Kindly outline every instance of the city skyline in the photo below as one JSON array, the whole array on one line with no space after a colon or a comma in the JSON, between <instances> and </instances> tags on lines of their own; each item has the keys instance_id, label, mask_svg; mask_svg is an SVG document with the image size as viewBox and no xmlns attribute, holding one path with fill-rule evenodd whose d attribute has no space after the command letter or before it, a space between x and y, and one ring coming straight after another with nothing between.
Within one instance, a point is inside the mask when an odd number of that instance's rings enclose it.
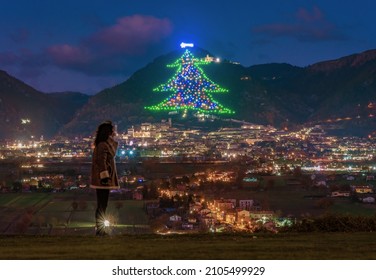
<instances>
[{"instance_id":1,"label":"city skyline","mask_svg":"<svg viewBox=\"0 0 376 280\"><path fill-rule=\"evenodd\" d=\"M356 5L349 1L295 1L284 3L275 0L259 3L247 1L237 1L219 6L216 1L192 2L184 7L173 1L165 1L156 3L145 1L135 3L128 1L112 1L104 3L102 1L51 3L45 0L35 3L19 0L4 3L0 19L2 27L0 39L0 69L5 71L44 92L65 91L79 91L91 94L125 81L131 74L144 66L158 56L179 48L180 41L193 42L198 46L208 50L217 56L233 60L247 66L273 62L288 63L298 66L307 66L317 62L334 59L374 48L375 44L372 13L375 3L371 1L358 1Z\"/></svg>"}]
</instances>

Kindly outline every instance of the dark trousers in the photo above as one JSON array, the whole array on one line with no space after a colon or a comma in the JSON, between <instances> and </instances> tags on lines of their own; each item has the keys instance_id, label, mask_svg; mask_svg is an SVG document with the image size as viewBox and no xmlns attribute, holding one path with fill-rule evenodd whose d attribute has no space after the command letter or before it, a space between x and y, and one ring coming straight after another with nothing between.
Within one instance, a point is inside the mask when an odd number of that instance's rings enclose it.
<instances>
[{"instance_id":1,"label":"dark trousers","mask_svg":"<svg viewBox=\"0 0 376 280\"><path fill-rule=\"evenodd\" d=\"M96 189L97 201L97 208L95 214L96 221L96 225L97 229L102 228L103 226L103 222L105 218L105 215L108 203L109 195L109 189Z\"/></svg>"}]
</instances>

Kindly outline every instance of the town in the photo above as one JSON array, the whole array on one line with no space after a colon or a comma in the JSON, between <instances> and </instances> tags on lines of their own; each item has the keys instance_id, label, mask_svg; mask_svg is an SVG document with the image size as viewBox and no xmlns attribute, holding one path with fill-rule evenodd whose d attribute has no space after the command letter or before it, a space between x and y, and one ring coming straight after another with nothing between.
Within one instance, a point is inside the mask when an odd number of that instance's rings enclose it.
<instances>
[{"instance_id":1,"label":"town","mask_svg":"<svg viewBox=\"0 0 376 280\"><path fill-rule=\"evenodd\" d=\"M374 185L376 170L375 154L376 142L374 138L338 137L328 134L325 126L316 125L295 130L279 130L270 126L241 123L237 126L208 131L197 129L187 129L175 126L169 118L158 123L144 123L129 128L124 132L118 131L119 146L116 158L121 188L111 193L117 200L135 200L144 201L143 209L147 214L150 226L154 231L162 234L178 232L201 232L244 231L253 232L259 230L278 231L279 227L289 226L304 215L321 214L334 205L338 208L345 207L349 212L361 205L366 211L374 211L375 199ZM93 137L45 140L41 138L31 137L26 140L14 140L1 143L0 150L0 189L0 193L23 192L88 192Z\"/></svg>"}]
</instances>

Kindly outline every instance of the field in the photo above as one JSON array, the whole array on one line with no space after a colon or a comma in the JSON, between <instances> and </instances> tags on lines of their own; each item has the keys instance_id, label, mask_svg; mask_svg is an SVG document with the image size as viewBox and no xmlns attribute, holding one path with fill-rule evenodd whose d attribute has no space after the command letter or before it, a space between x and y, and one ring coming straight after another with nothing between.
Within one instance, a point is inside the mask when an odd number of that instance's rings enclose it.
<instances>
[{"instance_id":1,"label":"field","mask_svg":"<svg viewBox=\"0 0 376 280\"><path fill-rule=\"evenodd\" d=\"M0 194L0 218L2 222L0 226L0 234L11 235L15 234L38 235L92 235L94 232L94 225L95 221L94 216L96 204L95 192L90 189L86 189L63 193L28 193L18 194L12 193ZM107 213L113 225L113 231L119 234L148 232L148 218L143 209L144 201L124 200L114 194L110 194L110 201Z\"/></svg>"},{"instance_id":2,"label":"field","mask_svg":"<svg viewBox=\"0 0 376 280\"><path fill-rule=\"evenodd\" d=\"M143 209L144 201L124 200L118 194L111 194L108 212L112 218L113 226L110 236L102 237L94 237L94 223L95 193L89 189L60 193L25 193L21 194L9 193L0 194L0 245L0 259L139 259L281 259L285 260L304 259L318 260L333 259L376 259L376 235L371 232L339 233L321 233L235 234L196 234L162 235L152 234L148 224L148 218ZM302 190L274 189L263 192L248 190L236 190L222 193L227 196L251 197L268 200L269 205L284 212L319 214L323 211L314 207L314 200L304 198L312 191ZM345 200L337 200L327 211L334 213L352 213L356 215L371 215L375 214L373 206L366 206Z\"/></svg>"},{"instance_id":3,"label":"field","mask_svg":"<svg viewBox=\"0 0 376 280\"><path fill-rule=\"evenodd\" d=\"M39 235L92 235L94 231L94 215L96 204L96 198L94 190L87 188L61 193L0 193L0 234L10 235L14 234ZM324 197L328 191L321 189L308 189L297 186L277 185L272 188L260 191L256 188L250 188L236 189L226 188L214 191L210 189L202 193L206 199L231 198L253 199L260 202L263 209L275 211L279 216L292 216L298 218L319 216L326 213L360 216L371 216L375 214L375 205L356 203L347 198L339 198L333 199L333 204L324 208L317 205L318 200L317 196ZM113 225L114 234L150 233L148 218L144 210L144 201L126 200L119 194L111 193L109 203L108 214Z\"/></svg>"},{"instance_id":4,"label":"field","mask_svg":"<svg viewBox=\"0 0 376 280\"><path fill-rule=\"evenodd\" d=\"M98 260L104 259L115 260L152 260L156 259L163 260L169 259L176 260L257 260L346 260L365 260L376 259L376 235L372 233L322 233L294 234L260 234L254 235L230 234L200 234L170 235L166 236L145 234L137 235L119 235L106 237L84 236L0 236L0 259L21 259Z\"/></svg>"}]
</instances>

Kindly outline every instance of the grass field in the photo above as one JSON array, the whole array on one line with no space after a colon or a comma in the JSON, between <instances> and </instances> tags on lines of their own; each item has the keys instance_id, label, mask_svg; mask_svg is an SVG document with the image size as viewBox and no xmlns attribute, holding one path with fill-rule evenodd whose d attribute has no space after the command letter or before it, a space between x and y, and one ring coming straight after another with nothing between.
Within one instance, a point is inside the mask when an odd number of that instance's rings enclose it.
<instances>
[{"instance_id":1,"label":"grass field","mask_svg":"<svg viewBox=\"0 0 376 280\"><path fill-rule=\"evenodd\" d=\"M270 259L292 260L303 259L317 260L336 259L376 259L376 234L371 232L337 233L289 233L267 234L199 234L164 235L151 234L148 225L148 219L143 209L144 201L123 200L115 196L110 197L108 213L113 216L116 225L110 235L102 238L94 237L94 222L95 194L88 190L76 192L49 194L42 193L0 194L0 259L114 259L179 259ZM267 199L271 207L288 212L302 213L315 210L313 200L303 198L310 191L284 191L276 189L265 192L259 192L243 190L237 191L241 197ZM350 213L361 215L375 213L372 205L366 206L352 203L347 200L337 200L330 210L335 213ZM77 209L73 209L72 204L75 200L78 204ZM236 194L226 193L231 196Z\"/></svg>"},{"instance_id":2,"label":"grass field","mask_svg":"<svg viewBox=\"0 0 376 280\"><path fill-rule=\"evenodd\" d=\"M92 260L108 259L113 260L164 260L168 259L181 260L265 260L354 260L376 260L376 235L372 233L324 233L296 234L290 233L288 234L260 234L256 235L228 234L202 234L170 235L166 236L145 234L141 235L120 235L103 237L81 236L0 236L0 259L27 259Z\"/></svg>"},{"instance_id":3,"label":"grass field","mask_svg":"<svg viewBox=\"0 0 376 280\"><path fill-rule=\"evenodd\" d=\"M94 215L96 206L95 195L92 190L79 191L66 193L28 193L16 194L12 193L0 194L0 234L9 235L13 234L18 235L24 234L29 235L78 235L83 234L92 235L94 231L94 226L95 222ZM110 219L112 224L116 225L116 230L119 234L130 233L147 230L148 226L148 218L143 208L145 201L123 200L119 197L114 197L111 193L107 215ZM77 209L72 206L73 202L77 202Z\"/></svg>"}]
</instances>

